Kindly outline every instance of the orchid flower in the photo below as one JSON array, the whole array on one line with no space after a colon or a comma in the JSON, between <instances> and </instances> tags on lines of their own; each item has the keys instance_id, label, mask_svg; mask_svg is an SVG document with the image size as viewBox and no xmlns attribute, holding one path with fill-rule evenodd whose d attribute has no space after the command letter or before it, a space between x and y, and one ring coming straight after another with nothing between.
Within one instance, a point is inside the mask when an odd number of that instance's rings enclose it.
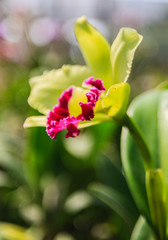
<instances>
[{"instance_id":1,"label":"orchid flower","mask_svg":"<svg viewBox=\"0 0 168 240\"><path fill-rule=\"evenodd\" d=\"M137 33L134 29L128 28L122 28L113 43L111 47L105 38L89 23L85 17L80 17L75 23L75 35L86 62L88 66L70 65L65 65L60 69L46 72L41 76L35 77L30 80L31 92L28 101L31 106L44 115L28 117L24 123L24 127L30 127L41 126L45 127L48 134L51 138L56 139L57 133L65 129L68 131L65 137L74 137L78 136L80 129L86 127L108 121L120 121L126 112L129 96L130 88L128 83L126 82L129 76L134 55L136 49L142 40L142 36Z\"/></svg>"}]
</instances>

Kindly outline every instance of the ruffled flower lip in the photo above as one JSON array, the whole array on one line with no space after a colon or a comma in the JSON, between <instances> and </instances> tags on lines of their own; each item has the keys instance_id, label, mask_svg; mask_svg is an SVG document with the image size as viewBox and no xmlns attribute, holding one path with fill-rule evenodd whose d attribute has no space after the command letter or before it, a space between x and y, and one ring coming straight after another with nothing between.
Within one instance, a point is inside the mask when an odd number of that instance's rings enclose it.
<instances>
[{"instance_id":1,"label":"ruffled flower lip","mask_svg":"<svg viewBox=\"0 0 168 240\"><path fill-rule=\"evenodd\" d=\"M79 122L84 120L88 121L94 118L94 109L96 105L96 103L100 98L101 93L106 90L105 89L103 85L103 81L99 79L93 80L93 77L90 77L90 78L84 81L84 85L90 85L91 87L87 93L86 92L87 102L85 103L79 102L79 104L81 108L81 114L76 117L74 116L70 116L68 105L69 102L73 94L73 88L70 88L64 91L61 96L58 100L58 104L54 106L53 111L49 111L49 113L47 117L47 124L46 129L47 133L52 139L56 139L57 133L65 129L68 131L64 138L73 137L75 137L79 135L80 131L77 127Z\"/></svg>"}]
</instances>

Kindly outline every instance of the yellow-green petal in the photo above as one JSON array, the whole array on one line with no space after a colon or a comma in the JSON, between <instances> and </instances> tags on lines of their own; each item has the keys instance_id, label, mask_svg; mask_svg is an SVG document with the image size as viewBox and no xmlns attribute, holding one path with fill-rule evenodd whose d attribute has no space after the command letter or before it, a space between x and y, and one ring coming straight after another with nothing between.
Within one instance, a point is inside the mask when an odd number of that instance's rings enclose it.
<instances>
[{"instance_id":1,"label":"yellow-green petal","mask_svg":"<svg viewBox=\"0 0 168 240\"><path fill-rule=\"evenodd\" d=\"M142 40L142 36L138 34L136 30L129 28L122 28L119 32L111 47L111 57L112 77L112 83L114 84L127 81L128 78L130 73L133 59L135 51L138 46Z\"/></svg>"},{"instance_id":2,"label":"yellow-green petal","mask_svg":"<svg viewBox=\"0 0 168 240\"><path fill-rule=\"evenodd\" d=\"M112 82L111 74L110 53L110 45L100 32L93 27L86 19L85 17L80 17L75 23L75 34L81 50L83 54L85 60L88 65L93 73L94 78L99 78L103 80L105 88L107 89L111 86Z\"/></svg>"},{"instance_id":3,"label":"yellow-green petal","mask_svg":"<svg viewBox=\"0 0 168 240\"><path fill-rule=\"evenodd\" d=\"M112 120L107 114L103 113L95 113L95 115L93 119L89 121L83 121L79 122L78 128L80 129L92 126L105 122L111 122Z\"/></svg>"},{"instance_id":4,"label":"yellow-green petal","mask_svg":"<svg viewBox=\"0 0 168 240\"><path fill-rule=\"evenodd\" d=\"M64 65L61 69L49 71L40 76L34 77L30 80L31 91L30 95L28 99L29 104L35 109L44 114L47 114L49 110L50 110L58 103L58 99L63 91L73 85L76 86L81 86L84 80L91 76L92 74L89 69L84 66L72 65Z\"/></svg>"},{"instance_id":5,"label":"yellow-green petal","mask_svg":"<svg viewBox=\"0 0 168 240\"><path fill-rule=\"evenodd\" d=\"M108 91L107 94L103 100L102 98L102 106L104 109L104 110L108 115L110 117L117 120L120 120L124 114L125 114L129 98L130 91L130 87L128 83L120 83L118 84L112 85Z\"/></svg>"},{"instance_id":6,"label":"yellow-green petal","mask_svg":"<svg viewBox=\"0 0 168 240\"><path fill-rule=\"evenodd\" d=\"M32 117L28 117L25 121L23 126L25 127L23 128L36 127L46 127L46 123L47 121L46 117L48 116L30 116Z\"/></svg>"}]
</instances>

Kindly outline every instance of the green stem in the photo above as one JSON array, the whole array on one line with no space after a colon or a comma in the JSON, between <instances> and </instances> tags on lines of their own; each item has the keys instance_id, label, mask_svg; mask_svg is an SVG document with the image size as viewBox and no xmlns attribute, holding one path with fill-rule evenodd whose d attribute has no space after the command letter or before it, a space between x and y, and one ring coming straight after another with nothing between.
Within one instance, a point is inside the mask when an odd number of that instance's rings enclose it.
<instances>
[{"instance_id":1,"label":"green stem","mask_svg":"<svg viewBox=\"0 0 168 240\"><path fill-rule=\"evenodd\" d=\"M151 157L149 150L145 141L140 131L133 121L132 120L126 113L125 115L120 123L124 126L128 128L132 135L137 145L138 146L143 158L143 162L144 164L145 170L148 170L152 168L152 164Z\"/></svg>"}]
</instances>

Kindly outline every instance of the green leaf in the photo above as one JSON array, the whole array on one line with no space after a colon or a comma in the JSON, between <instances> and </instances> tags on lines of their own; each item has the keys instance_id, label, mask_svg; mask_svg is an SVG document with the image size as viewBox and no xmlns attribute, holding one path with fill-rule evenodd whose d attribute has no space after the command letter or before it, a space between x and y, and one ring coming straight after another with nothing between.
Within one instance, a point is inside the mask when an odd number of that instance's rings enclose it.
<instances>
[{"instance_id":1,"label":"green leaf","mask_svg":"<svg viewBox=\"0 0 168 240\"><path fill-rule=\"evenodd\" d=\"M139 129L149 149L152 159L152 164L153 168L158 168L160 164L159 150L158 145L159 147L158 130L158 103L161 95L161 91L150 91L140 95L134 99L128 110L128 114L133 120ZM142 214L151 222L151 218L148 203L146 190L145 179L145 172L142 157L140 152L135 142L132 137L127 128L123 128L121 138L121 151L122 161L127 181L136 204Z\"/></svg>"},{"instance_id":2,"label":"green leaf","mask_svg":"<svg viewBox=\"0 0 168 240\"><path fill-rule=\"evenodd\" d=\"M166 187L167 203L166 205L168 206L168 168L168 129L168 91L164 91L164 92L162 95L161 102L160 100L159 107L159 112L158 116L159 124L158 122L159 132L159 141L161 164L163 175L164 180ZM168 220L167 222L167 236L168 234ZM167 219L168 217L168 207L167 208Z\"/></svg>"},{"instance_id":3,"label":"green leaf","mask_svg":"<svg viewBox=\"0 0 168 240\"><path fill-rule=\"evenodd\" d=\"M28 117L25 121L23 126L25 127L23 128L36 127L46 127L46 123L47 119L46 121L46 116L30 116L32 117Z\"/></svg>"},{"instance_id":4,"label":"green leaf","mask_svg":"<svg viewBox=\"0 0 168 240\"><path fill-rule=\"evenodd\" d=\"M132 194L138 207L140 211L146 218L153 227L154 231L159 233L161 239L164 231L162 231L160 226L164 227L165 222L164 217L160 217L164 223L160 224L155 222L159 219L158 212L164 216L164 212L168 213L168 182L167 178L168 172L168 167L167 160L168 152L167 148L168 144L168 124L167 126L168 117L168 90L165 89L161 91L157 90L150 91L142 94L133 101L128 110L128 112L131 117L140 130L145 141L149 149L152 160L152 168L153 170L161 168L163 175L163 184L159 183L159 178L156 185L161 185L152 190L147 186L148 192L148 199L150 194L149 206L151 210L149 211L145 180L145 172L142 157L139 150L132 137L128 130L125 127L122 132L121 143L122 161L127 180ZM151 191L161 191L156 193L157 197L154 201L161 199L161 196L163 192L163 197L162 201L164 202L165 194L163 185L166 184L166 191L167 203L165 204L166 211L163 205L159 211L156 206L152 206L152 202ZM168 235L168 226L167 228L167 237Z\"/></svg>"},{"instance_id":5,"label":"green leaf","mask_svg":"<svg viewBox=\"0 0 168 240\"><path fill-rule=\"evenodd\" d=\"M127 198L121 193L109 187L99 183L92 183L89 187L89 191L97 198L103 202L115 211L125 222L129 227L132 227L134 223L133 217L132 217L131 213L131 209L129 209L129 202Z\"/></svg>"},{"instance_id":6,"label":"green leaf","mask_svg":"<svg viewBox=\"0 0 168 240\"><path fill-rule=\"evenodd\" d=\"M157 231L156 233L160 238L161 239L166 239L166 199L165 188L163 179L162 172L160 169L154 170L153 169L151 170L146 171L146 186L148 199L151 216L152 221L154 226Z\"/></svg>"},{"instance_id":7,"label":"green leaf","mask_svg":"<svg viewBox=\"0 0 168 240\"><path fill-rule=\"evenodd\" d=\"M111 74L110 53L110 45L100 32L93 27L86 19L85 17L80 17L75 23L75 34L81 50L86 61L86 62L90 68L93 73L94 78L100 78L103 80L105 88L107 89L111 86L112 82Z\"/></svg>"},{"instance_id":8,"label":"green leaf","mask_svg":"<svg viewBox=\"0 0 168 240\"><path fill-rule=\"evenodd\" d=\"M161 165L163 169L163 174L165 178L165 182L168 187L168 177L167 179L168 173L168 164L167 160L168 156L168 91L164 91L164 92L162 95L161 102L160 100L159 107L159 115L158 113L159 121L159 134L160 146L159 144L160 149Z\"/></svg>"},{"instance_id":9,"label":"green leaf","mask_svg":"<svg viewBox=\"0 0 168 240\"><path fill-rule=\"evenodd\" d=\"M71 86L82 86L83 81L93 74L84 66L79 66L64 65L61 69L49 71L50 72L44 72L43 76L38 76L31 79L30 80L31 92L28 101L31 106L35 109L44 114L47 114L49 110L53 108L58 102L58 99L63 91Z\"/></svg>"},{"instance_id":10,"label":"green leaf","mask_svg":"<svg viewBox=\"0 0 168 240\"><path fill-rule=\"evenodd\" d=\"M112 85L108 91L106 96L105 97L102 101L102 106L107 113L109 117L113 118L114 119L121 119L124 114L125 114L129 98L130 89L129 84L125 83L121 83L113 85Z\"/></svg>"},{"instance_id":11,"label":"green leaf","mask_svg":"<svg viewBox=\"0 0 168 240\"><path fill-rule=\"evenodd\" d=\"M8 173L8 176L10 176L12 180L12 184L20 183L22 184L26 182L25 174L24 174L22 161L21 160L21 155L17 153L21 152L20 151L20 138L11 132L2 132L1 130L0 135L0 169L2 169Z\"/></svg>"},{"instance_id":12,"label":"green leaf","mask_svg":"<svg viewBox=\"0 0 168 240\"><path fill-rule=\"evenodd\" d=\"M137 33L136 30L129 28L122 28L119 32L111 47L111 56L112 76L112 80L113 84L114 84L127 81L128 78L130 73L133 59L135 51L142 39L142 36Z\"/></svg>"},{"instance_id":13,"label":"green leaf","mask_svg":"<svg viewBox=\"0 0 168 240\"><path fill-rule=\"evenodd\" d=\"M101 182L102 182L112 189L115 190L121 194L126 200L127 198L127 208L130 210L133 222L135 223L139 214L139 213L134 202L131 194L128 187L125 177L123 173L122 168L120 168L119 159L119 153L113 153L112 159L110 159L106 156L102 154L97 157L97 165L96 169L97 169L98 176Z\"/></svg>"},{"instance_id":14,"label":"green leaf","mask_svg":"<svg viewBox=\"0 0 168 240\"><path fill-rule=\"evenodd\" d=\"M33 237L27 230L17 225L12 224L8 223L0 222L0 239L9 240L35 240L35 239L37 240L37 238Z\"/></svg>"},{"instance_id":15,"label":"green leaf","mask_svg":"<svg viewBox=\"0 0 168 240\"><path fill-rule=\"evenodd\" d=\"M142 216L140 216L134 228L132 233L131 238L130 240L156 240L153 235L152 231L147 222Z\"/></svg>"}]
</instances>

